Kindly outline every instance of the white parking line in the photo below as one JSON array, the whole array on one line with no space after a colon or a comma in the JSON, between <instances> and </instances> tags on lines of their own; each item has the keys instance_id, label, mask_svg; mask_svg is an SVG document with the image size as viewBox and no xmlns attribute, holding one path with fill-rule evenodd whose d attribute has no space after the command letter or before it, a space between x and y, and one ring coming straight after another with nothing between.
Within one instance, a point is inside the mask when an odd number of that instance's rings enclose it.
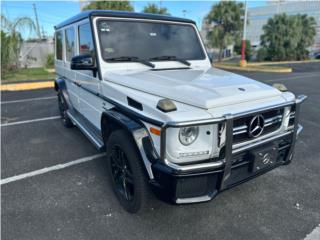
<instances>
[{"instance_id":1,"label":"white parking line","mask_svg":"<svg viewBox=\"0 0 320 240\"><path fill-rule=\"evenodd\" d=\"M319 226L318 226L309 234L303 239L305 240L319 240L320 238L320 223Z\"/></svg>"},{"instance_id":2,"label":"white parking line","mask_svg":"<svg viewBox=\"0 0 320 240\"><path fill-rule=\"evenodd\" d=\"M49 117L36 119L21 121L15 122L5 123L0 125L2 127L17 125L29 123L44 121L58 119L62 117L60 116L52 116L54 117Z\"/></svg>"},{"instance_id":3,"label":"white parking line","mask_svg":"<svg viewBox=\"0 0 320 240\"><path fill-rule=\"evenodd\" d=\"M42 100L55 99L58 97L56 96L52 96L50 97L44 97L34 98L24 99L18 100L8 101L4 101L0 103L2 104L6 104L17 103L26 102L33 101Z\"/></svg>"},{"instance_id":4,"label":"white parking line","mask_svg":"<svg viewBox=\"0 0 320 240\"><path fill-rule=\"evenodd\" d=\"M30 172L18 175L3 179L1 179L0 184L1 185L7 184L8 183L18 181L27 178L39 175L50 172L62 169L79 164L86 162L91 161L95 159L99 158L105 155L105 153L101 153L95 155L82 158L66 163L62 164L60 164L49 167L44 168Z\"/></svg>"}]
</instances>

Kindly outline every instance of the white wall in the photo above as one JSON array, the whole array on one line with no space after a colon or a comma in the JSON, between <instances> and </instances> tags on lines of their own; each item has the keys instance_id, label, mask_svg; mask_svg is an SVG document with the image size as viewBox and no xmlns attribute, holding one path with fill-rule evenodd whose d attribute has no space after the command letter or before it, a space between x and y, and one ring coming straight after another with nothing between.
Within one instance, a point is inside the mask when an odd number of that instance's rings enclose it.
<instances>
[{"instance_id":1,"label":"white wall","mask_svg":"<svg viewBox=\"0 0 320 240\"><path fill-rule=\"evenodd\" d=\"M39 42L24 42L21 49L20 54L20 59L19 59L21 67L24 67L26 63L28 67L28 68L43 67L45 66L48 53L49 54L53 54L54 52L54 43L52 39L48 40ZM27 60L28 56L37 60L33 61L35 60L30 60L28 61L29 63L27 64Z\"/></svg>"}]
</instances>

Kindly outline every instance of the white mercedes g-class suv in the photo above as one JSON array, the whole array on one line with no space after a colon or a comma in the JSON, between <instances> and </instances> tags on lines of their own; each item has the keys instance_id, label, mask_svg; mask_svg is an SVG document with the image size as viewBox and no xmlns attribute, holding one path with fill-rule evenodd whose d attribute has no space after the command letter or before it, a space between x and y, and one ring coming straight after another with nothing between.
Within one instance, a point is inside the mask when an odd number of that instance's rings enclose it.
<instances>
[{"instance_id":1,"label":"white mercedes g-class suv","mask_svg":"<svg viewBox=\"0 0 320 240\"><path fill-rule=\"evenodd\" d=\"M85 11L69 19L55 27L55 65L57 76L55 83L62 120L66 127L77 126L99 150L107 152L105 160L114 192L123 207L130 212L137 212L146 201L149 186L161 198L178 204L210 201L221 191L253 178L279 166L291 163L297 135L303 128L298 124L300 104L307 98L303 96L295 97L292 93L275 88L239 75L213 68L194 22L190 20L160 15L113 11Z\"/></svg>"}]
</instances>

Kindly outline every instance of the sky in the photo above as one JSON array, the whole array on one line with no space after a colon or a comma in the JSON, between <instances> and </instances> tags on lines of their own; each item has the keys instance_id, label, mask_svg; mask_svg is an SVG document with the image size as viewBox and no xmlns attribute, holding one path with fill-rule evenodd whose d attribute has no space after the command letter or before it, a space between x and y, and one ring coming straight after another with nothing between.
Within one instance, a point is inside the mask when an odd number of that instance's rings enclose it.
<instances>
[{"instance_id":1,"label":"sky","mask_svg":"<svg viewBox=\"0 0 320 240\"><path fill-rule=\"evenodd\" d=\"M80 12L80 4L78 0L68 1L13 1L1 1L1 14L5 15L8 19L12 20L17 17L21 17L26 16L35 19L33 4L35 4L37 10L40 28L48 36L52 36L54 31L54 26L63 21L75 15ZM132 4L136 12L141 12L144 6L150 3L161 4L161 6L167 8L172 16L183 17L189 18L195 21L200 29L203 17L210 11L212 5L219 1L178 1L168 0L166 1L131 1ZM249 8L253 7L264 6L267 1L248 1L248 6ZM22 34L24 38L36 37L36 33L23 32ZM187 11L183 14L183 10Z\"/></svg>"}]
</instances>

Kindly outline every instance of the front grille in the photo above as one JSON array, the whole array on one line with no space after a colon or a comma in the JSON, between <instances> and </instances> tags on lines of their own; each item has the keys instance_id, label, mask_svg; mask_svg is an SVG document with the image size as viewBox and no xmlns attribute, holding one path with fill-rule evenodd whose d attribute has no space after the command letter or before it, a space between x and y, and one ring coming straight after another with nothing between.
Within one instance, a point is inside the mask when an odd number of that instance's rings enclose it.
<instances>
[{"instance_id":1,"label":"front grille","mask_svg":"<svg viewBox=\"0 0 320 240\"><path fill-rule=\"evenodd\" d=\"M248 141L253 139L254 138L250 136L248 132L249 125L252 118L256 116L258 114L253 114L253 115L242 117L240 117L234 120L233 137L233 143L236 144ZM277 130L281 127L283 116L284 109L283 108L281 109L271 110L260 113L263 116L264 120L264 127L263 131L260 136L262 136L266 134L271 133Z\"/></svg>"},{"instance_id":2,"label":"front grille","mask_svg":"<svg viewBox=\"0 0 320 240\"><path fill-rule=\"evenodd\" d=\"M289 127L293 127L295 118L295 105L293 105L290 110L289 121L288 127L289 125Z\"/></svg>"}]
</instances>

